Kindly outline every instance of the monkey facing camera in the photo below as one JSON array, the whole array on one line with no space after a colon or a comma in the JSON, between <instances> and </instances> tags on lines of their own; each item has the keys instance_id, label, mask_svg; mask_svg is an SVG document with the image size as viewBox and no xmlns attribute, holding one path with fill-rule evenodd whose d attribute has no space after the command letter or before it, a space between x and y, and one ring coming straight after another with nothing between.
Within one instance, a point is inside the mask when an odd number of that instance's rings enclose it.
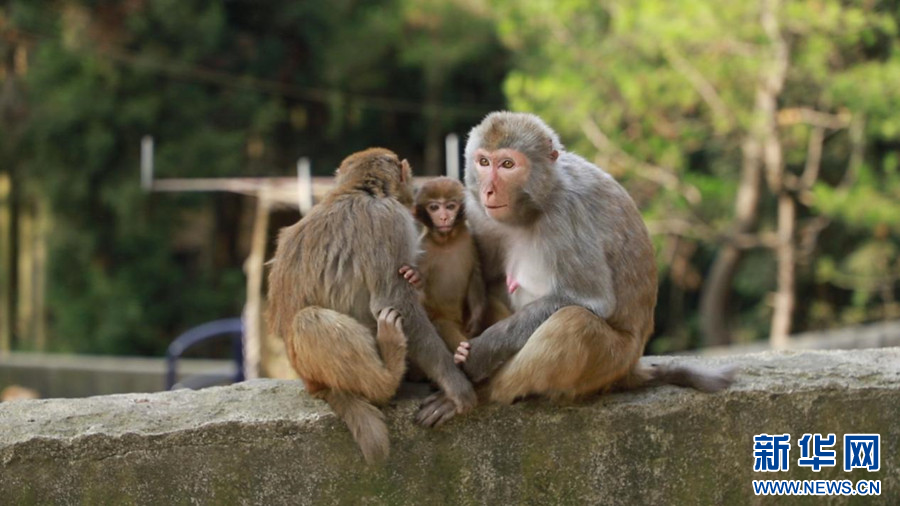
<instances>
[{"instance_id":1,"label":"monkey facing camera","mask_svg":"<svg viewBox=\"0 0 900 506\"><path fill-rule=\"evenodd\" d=\"M424 302L426 312L450 350L455 351L461 342L481 331L487 302L484 283L475 242L466 224L464 202L464 186L458 181L445 177L441 177L426 182L418 191L415 201L415 217L424 227L420 241L421 255L417 266L423 280Z\"/></svg>"},{"instance_id":2,"label":"monkey facing camera","mask_svg":"<svg viewBox=\"0 0 900 506\"><path fill-rule=\"evenodd\" d=\"M541 395L556 399L572 399L615 388L633 388L650 383L672 383L712 392L728 387L733 378L733 370L701 371L682 365L646 367L638 363L653 328L657 291L657 273L650 236L635 203L621 185L600 168L574 153L566 152L556 133L535 115L499 111L489 115L470 132L465 150L466 216L481 253L481 266L490 293L506 290L515 313L459 345L454 358L476 385L481 401L507 403L528 395ZM452 401L440 392L426 400L416 418L426 427L442 421Z\"/></svg>"}]
</instances>

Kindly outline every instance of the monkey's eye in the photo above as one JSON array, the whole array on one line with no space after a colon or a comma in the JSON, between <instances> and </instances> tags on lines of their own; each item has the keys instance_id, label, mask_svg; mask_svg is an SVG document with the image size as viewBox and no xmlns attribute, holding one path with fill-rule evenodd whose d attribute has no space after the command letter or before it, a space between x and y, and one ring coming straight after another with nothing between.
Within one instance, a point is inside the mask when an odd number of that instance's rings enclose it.
<instances>
[{"instance_id":1,"label":"monkey's eye","mask_svg":"<svg viewBox=\"0 0 900 506\"><path fill-rule=\"evenodd\" d=\"M434 212L438 211L440 207L439 204L435 203L430 203L427 208L430 212Z\"/></svg>"},{"instance_id":2,"label":"monkey's eye","mask_svg":"<svg viewBox=\"0 0 900 506\"><path fill-rule=\"evenodd\" d=\"M490 161L485 157L480 157L478 161L479 165L484 166L486 166L485 167L490 165Z\"/></svg>"},{"instance_id":3,"label":"monkey's eye","mask_svg":"<svg viewBox=\"0 0 900 506\"><path fill-rule=\"evenodd\" d=\"M457 208L457 204L453 202L446 204L446 209L449 211L455 211Z\"/></svg>"},{"instance_id":4,"label":"monkey's eye","mask_svg":"<svg viewBox=\"0 0 900 506\"><path fill-rule=\"evenodd\" d=\"M515 164L513 160L509 159L506 159L501 162L501 166L508 169L513 168Z\"/></svg>"}]
</instances>

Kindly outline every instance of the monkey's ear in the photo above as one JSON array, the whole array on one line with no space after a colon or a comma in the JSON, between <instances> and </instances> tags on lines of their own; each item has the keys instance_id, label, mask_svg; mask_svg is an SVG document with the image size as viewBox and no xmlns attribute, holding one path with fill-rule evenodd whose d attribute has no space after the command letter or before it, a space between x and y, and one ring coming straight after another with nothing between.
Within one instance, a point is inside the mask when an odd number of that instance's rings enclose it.
<instances>
[{"instance_id":1,"label":"monkey's ear","mask_svg":"<svg viewBox=\"0 0 900 506\"><path fill-rule=\"evenodd\" d=\"M405 183L411 180L412 176L412 170L407 160L403 159L401 162L401 182Z\"/></svg>"},{"instance_id":2,"label":"monkey's ear","mask_svg":"<svg viewBox=\"0 0 900 506\"><path fill-rule=\"evenodd\" d=\"M550 154L550 160L554 162L558 159L559 153L557 150L553 149Z\"/></svg>"}]
</instances>

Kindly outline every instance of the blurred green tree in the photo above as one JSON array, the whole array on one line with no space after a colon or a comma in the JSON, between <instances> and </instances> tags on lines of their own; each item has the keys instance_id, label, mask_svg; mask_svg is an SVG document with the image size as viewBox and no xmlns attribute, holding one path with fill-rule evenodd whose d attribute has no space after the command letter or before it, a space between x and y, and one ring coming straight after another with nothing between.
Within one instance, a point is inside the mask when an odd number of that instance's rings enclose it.
<instances>
[{"instance_id":1,"label":"blurred green tree","mask_svg":"<svg viewBox=\"0 0 900 506\"><path fill-rule=\"evenodd\" d=\"M789 331L897 316L897 261L887 256L896 249L900 230L896 154L900 133L896 117L900 63L897 34L898 10L883 2L791 1L766 0L732 3L681 0L511 2L495 0L501 35L515 53L514 68L505 85L512 107L536 112L556 126L573 147L625 180L642 207L657 241L666 292L657 317L667 338L656 342L658 351L695 344L693 329L701 329L706 345L758 338L768 333L776 346L784 343ZM847 289L855 293L847 302Z\"/></svg>"},{"instance_id":2,"label":"blurred green tree","mask_svg":"<svg viewBox=\"0 0 900 506\"><path fill-rule=\"evenodd\" d=\"M246 238L240 227L246 201L236 196L142 194L137 171L141 136L155 136L157 177L260 176L290 174L298 156L310 156L318 174L329 174L348 153L372 145L384 145L409 158L419 173L425 168L425 147L449 132L460 132L490 110L502 107L506 52L476 1L449 2L437 10L410 0L309 2L277 1L261 6L249 1L184 2L171 0L37 2L12 0L0 6L0 53L3 57L0 133L0 180L10 182L12 191L0 194L0 217L13 213L0 233L17 240L25 235L18 227L43 208L48 219L47 314L50 322L46 349L92 353L159 354L178 332L209 319L238 314L244 298L242 267ZM0 252L2 282L20 271L15 265L32 254L16 243ZM16 348L45 348L32 329L15 325L3 336ZM461 38L453 23L485 27L474 43ZM21 316L24 306L14 307L22 289L11 288L1 307ZM428 58L426 52L445 50L447 56ZM486 68L488 72L470 73L469 68Z\"/></svg>"}]
</instances>

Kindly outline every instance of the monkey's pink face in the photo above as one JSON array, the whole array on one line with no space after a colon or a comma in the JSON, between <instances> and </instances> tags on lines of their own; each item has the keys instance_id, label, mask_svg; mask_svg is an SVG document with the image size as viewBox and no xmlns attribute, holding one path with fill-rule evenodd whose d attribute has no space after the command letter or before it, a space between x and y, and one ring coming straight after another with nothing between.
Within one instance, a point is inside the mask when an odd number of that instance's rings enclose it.
<instances>
[{"instance_id":1,"label":"monkey's pink face","mask_svg":"<svg viewBox=\"0 0 900 506\"><path fill-rule=\"evenodd\" d=\"M505 148L494 151L479 149L475 152L474 162L478 175L480 201L486 212L492 218L501 222L509 220L516 212L516 199L529 177L531 166L527 157L522 153L514 149Z\"/></svg>"},{"instance_id":2,"label":"monkey's pink face","mask_svg":"<svg viewBox=\"0 0 900 506\"><path fill-rule=\"evenodd\" d=\"M441 233L449 233L453 228L457 218L460 208L460 202L453 200L440 199L428 201L426 209L432 222L434 229Z\"/></svg>"}]
</instances>

